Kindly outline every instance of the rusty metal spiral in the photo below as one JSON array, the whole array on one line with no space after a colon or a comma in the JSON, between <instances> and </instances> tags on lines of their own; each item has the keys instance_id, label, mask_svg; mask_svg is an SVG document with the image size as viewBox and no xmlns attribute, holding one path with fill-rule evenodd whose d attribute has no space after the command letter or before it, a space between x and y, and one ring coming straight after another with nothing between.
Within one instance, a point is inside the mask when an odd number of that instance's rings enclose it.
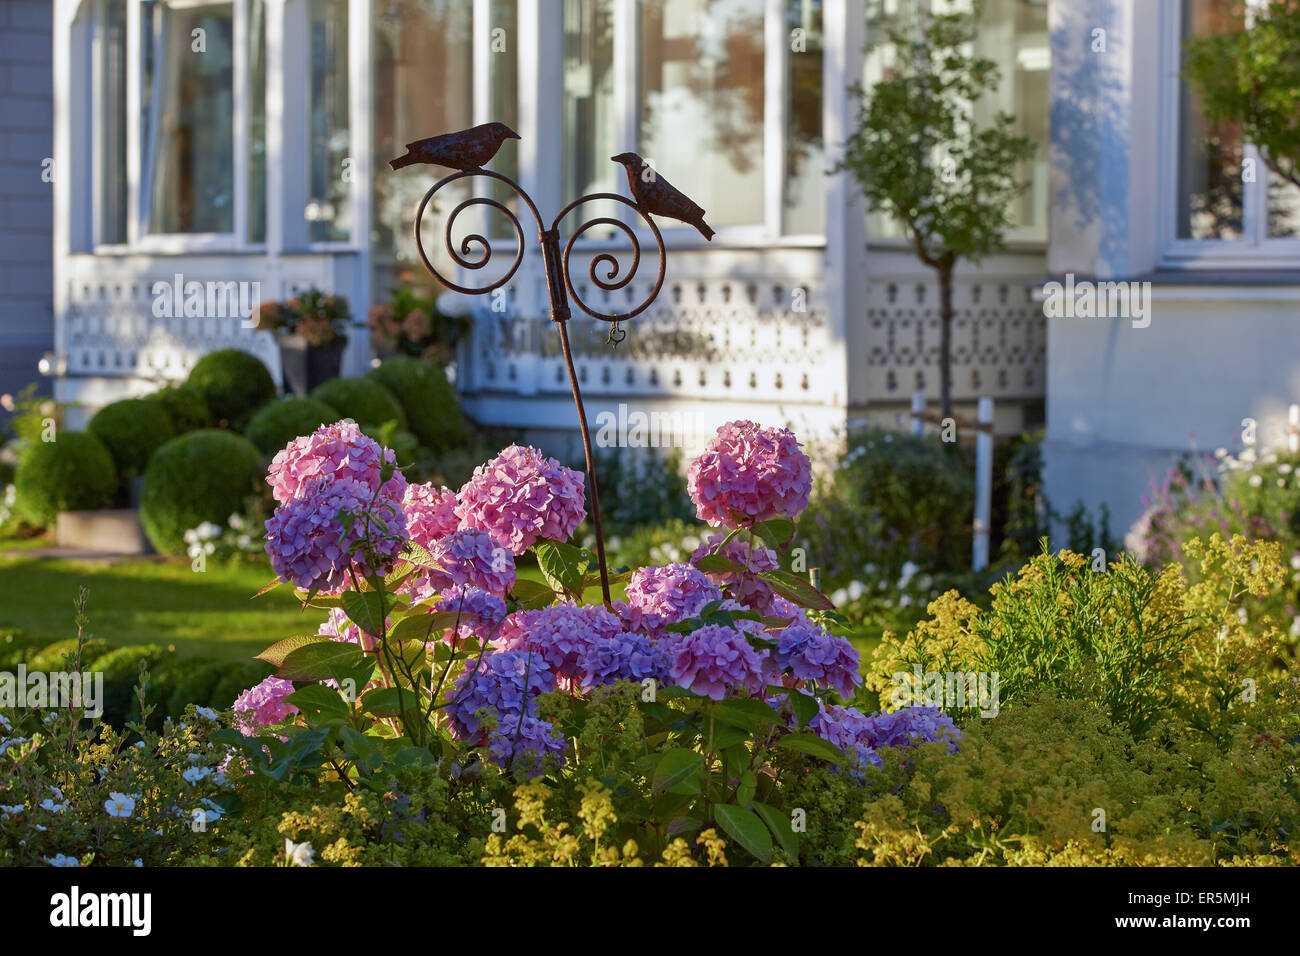
<instances>
[{"instance_id":1,"label":"rusty metal spiral","mask_svg":"<svg viewBox=\"0 0 1300 956\"><path fill-rule=\"evenodd\" d=\"M578 198L564 207L552 222L552 230L556 231L561 220L578 205L597 200L612 200L631 207L650 227L657 245L659 262L656 281L648 296L634 308L626 312L615 314L604 313L593 308L584 301L576 289L570 273L570 255L575 242L588 230L599 225L609 225L620 231L631 244L632 258L630 266L621 276L622 266L613 252L601 252L591 259L588 270L588 277L595 286L607 292L625 288L637 274L641 260L640 241L631 226L620 220L604 217L588 220L579 225L569 237L563 249L561 269L569 296L578 307L589 316L607 322L616 324L638 315L652 304L662 287L666 269L665 247L660 231L652 219L634 202L621 195L612 193L597 193ZM607 270L603 279L597 272L601 269Z\"/></svg>"},{"instance_id":2,"label":"rusty metal spiral","mask_svg":"<svg viewBox=\"0 0 1300 956\"><path fill-rule=\"evenodd\" d=\"M445 247L452 260L461 268L472 270L482 269L489 264L493 254L491 239L477 233L471 233L462 238L457 249L452 237L454 224L460 213L473 206L485 206L501 212L514 228L516 246L514 260L507 272L491 284L477 288L462 286L440 273L430 260L424 248L421 233L422 218L429 202L438 190L459 179L475 176L485 176L505 183L527 206L541 230L541 218L531 198L511 179L486 169L477 169L458 172L443 178L426 192L419 205L414 224L414 235L418 253L424 268L445 287L466 295L482 294L501 287L511 279L522 263L524 252L524 234L518 216L498 200L486 197L471 197L459 203L446 218L444 229Z\"/></svg>"}]
</instances>

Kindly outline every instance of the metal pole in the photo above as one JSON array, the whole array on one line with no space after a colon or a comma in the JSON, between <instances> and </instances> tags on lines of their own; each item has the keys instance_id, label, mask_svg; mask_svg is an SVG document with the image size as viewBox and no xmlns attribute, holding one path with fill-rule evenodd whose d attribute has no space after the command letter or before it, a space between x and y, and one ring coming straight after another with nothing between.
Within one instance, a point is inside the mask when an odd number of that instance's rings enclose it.
<instances>
[{"instance_id":1,"label":"metal pole","mask_svg":"<svg viewBox=\"0 0 1300 956\"><path fill-rule=\"evenodd\" d=\"M980 397L978 404L978 430L976 439L975 498L972 569L977 572L987 567L989 562L992 499L993 439L994 402L991 397Z\"/></svg>"}]
</instances>

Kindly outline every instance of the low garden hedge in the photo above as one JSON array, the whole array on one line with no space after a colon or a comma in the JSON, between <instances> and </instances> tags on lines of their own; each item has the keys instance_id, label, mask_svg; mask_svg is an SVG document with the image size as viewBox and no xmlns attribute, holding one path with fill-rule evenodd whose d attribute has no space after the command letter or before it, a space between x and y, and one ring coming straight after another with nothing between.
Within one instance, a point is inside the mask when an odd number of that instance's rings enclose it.
<instances>
[{"instance_id":1,"label":"low garden hedge","mask_svg":"<svg viewBox=\"0 0 1300 956\"><path fill-rule=\"evenodd\" d=\"M257 491L261 454L253 444L241 436L223 430L200 430L171 440L158 449L145 472L140 501L141 520L149 540L160 553L181 554L185 552L184 532L205 522L212 522L224 526L229 516L242 511L246 498Z\"/></svg>"},{"instance_id":2,"label":"low garden hedge","mask_svg":"<svg viewBox=\"0 0 1300 956\"><path fill-rule=\"evenodd\" d=\"M101 440L90 433L61 431L54 442L34 442L21 457L15 474L16 510L27 520L36 525L51 526L60 511L103 509L110 506L119 486L117 470L111 455Z\"/></svg>"}]
</instances>

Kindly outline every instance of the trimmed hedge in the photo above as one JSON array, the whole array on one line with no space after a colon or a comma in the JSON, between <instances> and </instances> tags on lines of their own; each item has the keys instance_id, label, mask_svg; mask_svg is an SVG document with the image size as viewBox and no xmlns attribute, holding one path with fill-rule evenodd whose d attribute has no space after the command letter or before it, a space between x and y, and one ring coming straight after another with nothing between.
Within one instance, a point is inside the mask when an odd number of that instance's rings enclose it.
<instances>
[{"instance_id":1,"label":"trimmed hedge","mask_svg":"<svg viewBox=\"0 0 1300 956\"><path fill-rule=\"evenodd\" d=\"M192 431L212 427L214 423L211 412L201 390L195 386L187 383L182 383L167 387L144 397L146 401L156 402L163 407L172 421L174 434L179 435Z\"/></svg>"},{"instance_id":2,"label":"trimmed hedge","mask_svg":"<svg viewBox=\"0 0 1300 956\"><path fill-rule=\"evenodd\" d=\"M119 486L117 471L112 457L102 441L92 434L79 432L60 432L54 442L35 442L23 454L15 473L16 511L30 522L43 526L52 525L59 511L92 510L110 507Z\"/></svg>"},{"instance_id":3,"label":"trimmed hedge","mask_svg":"<svg viewBox=\"0 0 1300 956\"><path fill-rule=\"evenodd\" d=\"M338 413L328 405L313 398L288 398L266 404L254 414L243 434L265 455L272 455L280 451L295 438L309 434L322 425L331 424L339 418Z\"/></svg>"},{"instance_id":4,"label":"trimmed hedge","mask_svg":"<svg viewBox=\"0 0 1300 956\"><path fill-rule=\"evenodd\" d=\"M438 455L467 444L471 439L471 429L460 408L457 394L440 366L408 356L397 356L387 359L366 374L368 378L386 387L401 403L409 423L409 430L426 446Z\"/></svg>"},{"instance_id":5,"label":"trimmed hedge","mask_svg":"<svg viewBox=\"0 0 1300 956\"><path fill-rule=\"evenodd\" d=\"M130 398L111 403L100 409L87 425L87 431L100 439L111 454L121 481L142 473L154 451L175 434L173 421L161 403L139 398Z\"/></svg>"},{"instance_id":6,"label":"trimmed hedge","mask_svg":"<svg viewBox=\"0 0 1300 956\"><path fill-rule=\"evenodd\" d=\"M28 671L61 671L65 669L66 657L77 652L77 638L66 638L48 645L31 656L26 662ZM92 638L85 641L82 647L81 664L83 670L91 670L93 663L111 650L110 645L104 640Z\"/></svg>"},{"instance_id":7,"label":"trimmed hedge","mask_svg":"<svg viewBox=\"0 0 1300 956\"><path fill-rule=\"evenodd\" d=\"M254 355L237 349L225 349L209 353L200 358L191 371L187 383L195 387L202 395L216 423L235 430L242 429L256 410L275 397L276 389L269 371Z\"/></svg>"},{"instance_id":8,"label":"trimmed hedge","mask_svg":"<svg viewBox=\"0 0 1300 956\"><path fill-rule=\"evenodd\" d=\"M184 532L206 521L224 525L231 514L241 511L245 498L254 492L258 483L260 454L255 446L245 438L227 431L201 430L170 440L157 450L145 472L140 501L141 520L149 540L160 553L185 554Z\"/></svg>"},{"instance_id":9,"label":"trimmed hedge","mask_svg":"<svg viewBox=\"0 0 1300 956\"><path fill-rule=\"evenodd\" d=\"M311 392L311 397L329 406L338 412L340 417L350 418L359 425L381 426L390 421L396 421L399 430L406 430L407 420L401 404L391 391L379 382L366 378L338 378L327 381Z\"/></svg>"}]
</instances>

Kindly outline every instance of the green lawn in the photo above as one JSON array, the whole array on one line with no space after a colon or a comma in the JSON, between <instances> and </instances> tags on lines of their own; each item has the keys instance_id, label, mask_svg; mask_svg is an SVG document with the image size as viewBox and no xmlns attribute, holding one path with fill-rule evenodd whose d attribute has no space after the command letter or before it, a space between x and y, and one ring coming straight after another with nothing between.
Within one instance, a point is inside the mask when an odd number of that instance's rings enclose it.
<instances>
[{"instance_id":1,"label":"green lawn","mask_svg":"<svg viewBox=\"0 0 1300 956\"><path fill-rule=\"evenodd\" d=\"M0 561L0 628L11 626L50 642L75 636L73 601L81 585L88 587L89 633L115 646L152 643L174 647L178 654L234 658L250 658L275 641L295 634L314 633L326 613L317 609L300 610L287 586L254 599L250 599L272 576L269 565L233 568L210 564L204 573L195 573L187 563L128 562L106 565L57 560L20 558Z\"/></svg>"}]
</instances>

